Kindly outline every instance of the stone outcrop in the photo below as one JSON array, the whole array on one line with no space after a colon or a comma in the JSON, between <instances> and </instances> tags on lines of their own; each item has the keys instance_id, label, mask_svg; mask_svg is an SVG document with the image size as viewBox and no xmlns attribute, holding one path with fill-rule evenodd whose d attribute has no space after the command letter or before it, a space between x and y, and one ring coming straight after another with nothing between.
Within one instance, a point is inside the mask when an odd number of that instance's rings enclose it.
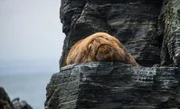
<instances>
[{"instance_id":1,"label":"stone outcrop","mask_svg":"<svg viewBox=\"0 0 180 109\"><path fill-rule=\"evenodd\" d=\"M92 62L92 63L73 65L63 67L59 73L55 73L52 77L47 87L47 97L45 105L46 105L46 109L180 109L180 69L175 67L146 67L136 68L129 65L117 63L109 62Z\"/></svg>"},{"instance_id":2,"label":"stone outcrop","mask_svg":"<svg viewBox=\"0 0 180 109\"><path fill-rule=\"evenodd\" d=\"M16 98L12 100L13 106L14 104L14 109L34 109L25 101L24 100L20 101L20 98Z\"/></svg>"},{"instance_id":3,"label":"stone outcrop","mask_svg":"<svg viewBox=\"0 0 180 109\"><path fill-rule=\"evenodd\" d=\"M61 3L60 15L61 21L63 25L63 31L66 35L64 42L63 53L60 62L61 66L65 60L69 50L71 46L79 40L84 38L96 32L102 31L103 32L107 32L117 38L123 43L130 53L134 56L138 63L144 66L152 66L153 64L172 65L178 66L180 54L179 45L179 18L180 0L125 0L89 0L62 0Z\"/></svg>"},{"instance_id":4,"label":"stone outcrop","mask_svg":"<svg viewBox=\"0 0 180 109\"><path fill-rule=\"evenodd\" d=\"M14 107L10 100L9 96L8 95L2 86L1 88L0 86L0 109L14 109Z\"/></svg>"},{"instance_id":5,"label":"stone outcrop","mask_svg":"<svg viewBox=\"0 0 180 109\"><path fill-rule=\"evenodd\" d=\"M65 32L66 36L64 44L63 52L60 63L62 64L67 55L68 52L72 45L79 40L92 34L100 31L107 32L112 35L119 39L125 46L128 50L136 59L139 63L148 66L158 63L160 63L160 56L162 37L158 35L157 27L158 17L161 11L162 0L125 0L127 1L119 0L101 0L97 2L97 0L89 0L85 2L80 0L62 0L61 9L61 20L63 24L63 31Z\"/></svg>"},{"instance_id":6,"label":"stone outcrop","mask_svg":"<svg viewBox=\"0 0 180 109\"><path fill-rule=\"evenodd\" d=\"M61 71L53 75L47 87L47 98L45 104L46 109L180 109L180 33L180 0L61 0L60 18L63 25L63 32L67 35L64 41L63 52L60 61L60 65L63 65L69 51L73 44L82 39L96 32L106 32L119 39L131 54L142 67L138 68L133 67L130 65L126 65L121 63L105 62L94 62L83 64L70 65L64 67L60 66Z\"/></svg>"}]
</instances>

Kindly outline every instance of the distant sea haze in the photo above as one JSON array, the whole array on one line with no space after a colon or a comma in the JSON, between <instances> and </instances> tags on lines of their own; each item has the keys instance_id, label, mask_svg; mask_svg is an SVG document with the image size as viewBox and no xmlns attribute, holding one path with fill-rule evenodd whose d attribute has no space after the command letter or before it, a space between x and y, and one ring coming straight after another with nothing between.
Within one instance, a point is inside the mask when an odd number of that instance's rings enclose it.
<instances>
[{"instance_id":1,"label":"distant sea haze","mask_svg":"<svg viewBox=\"0 0 180 109\"><path fill-rule=\"evenodd\" d=\"M51 60L28 60L18 61L20 60L12 61L0 61L0 76L4 74L12 74L10 75L15 74L24 74L31 73L29 74L36 73L51 73L51 74L55 72L59 71L59 63L58 59L53 59Z\"/></svg>"},{"instance_id":2,"label":"distant sea haze","mask_svg":"<svg viewBox=\"0 0 180 109\"><path fill-rule=\"evenodd\" d=\"M55 73L59 71L59 67L58 62L50 61L44 61L46 62L40 61L23 61L19 62L0 62L0 86L4 87L4 88L8 94L11 100L19 96L20 100L24 100L35 109L44 109L44 104L46 97L46 87L49 82L51 77L53 73Z\"/></svg>"}]
</instances>

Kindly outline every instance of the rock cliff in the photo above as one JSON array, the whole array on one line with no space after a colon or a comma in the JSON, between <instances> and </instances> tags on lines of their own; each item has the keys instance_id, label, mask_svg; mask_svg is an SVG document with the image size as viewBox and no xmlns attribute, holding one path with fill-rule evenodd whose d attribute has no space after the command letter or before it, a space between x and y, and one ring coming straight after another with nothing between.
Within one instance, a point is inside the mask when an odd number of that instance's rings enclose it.
<instances>
[{"instance_id":1,"label":"rock cliff","mask_svg":"<svg viewBox=\"0 0 180 109\"><path fill-rule=\"evenodd\" d=\"M47 98L45 104L46 109L146 109L180 109L180 38L180 0L97 0L61 0L60 17L63 27L63 32L67 35L64 41L63 52L60 61L60 65L62 65L66 58L68 52L74 43L96 32L107 32L120 40L131 54L137 61L137 62L144 67L139 68L135 68L129 65L119 63L107 62L95 62L84 64L66 66L61 68L61 71L53 75L47 87Z\"/></svg>"},{"instance_id":2,"label":"rock cliff","mask_svg":"<svg viewBox=\"0 0 180 109\"><path fill-rule=\"evenodd\" d=\"M50 82L47 87L47 97L45 105L46 105L46 109L180 109L180 69L175 67L149 67L135 68L129 65L122 64L118 63L108 62L93 62L91 63L75 65L70 65L62 68L60 72L53 75Z\"/></svg>"},{"instance_id":3,"label":"rock cliff","mask_svg":"<svg viewBox=\"0 0 180 109\"><path fill-rule=\"evenodd\" d=\"M62 65L66 57L71 46L79 40L84 38L96 32L102 31L107 32L119 39L140 64L144 66L152 66L153 64L170 65L179 65L179 59L180 55L179 42L179 30L179 18L180 0L125 0L89 0L62 0L61 3L60 17L63 25L63 31L66 35L64 42L63 53L60 61L60 65Z\"/></svg>"},{"instance_id":4,"label":"rock cliff","mask_svg":"<svg viewBox=\"0 0 180 109\"><path fill-rule=\"evenodd\" d=\"M159 29L162 33L164 37L163 38L161 54L161 64L164 65L168 65L173 64L171 65L179 66L180 68L180 1L178 0L165 0L163 5L161 13L159 18L160 20L159 25L160 23Z\"/></svg>"}]
</instances>

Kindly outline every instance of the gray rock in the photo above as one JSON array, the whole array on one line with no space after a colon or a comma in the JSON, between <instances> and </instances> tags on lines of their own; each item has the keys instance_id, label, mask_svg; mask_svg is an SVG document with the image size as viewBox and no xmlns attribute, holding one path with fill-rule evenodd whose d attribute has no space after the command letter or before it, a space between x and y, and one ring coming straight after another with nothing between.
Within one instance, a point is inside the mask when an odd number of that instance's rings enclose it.
<instances>
[{"instance_id":1,"label":"gray rock","mask_svg":"<svg viewBox=\"0 0 180 109\"><path fill-rule=\"evenodd\" d=\"M47 87L47 98L45 104L46 109L179 109L180 107L180 28L180 0L61 0L60 17L63 27L63 32L67 35L64 41L63 52L60 61L60 65L61 71L53 75ZM124 64L109 62L97 62L75 65L71 65L63 67L62 66L72 45L78 41L96 32L101 32L99 31L108 33L119 39L138 63L145 67L137 68Z\"/></svg>"},{"instance_id":2,"label":"gray rock","mask_svg":"<svg viewBox=\"0 0 180 109\"><path fill-rule=\"evenodd\" d=\"M180 1L178 0L164 0L163 7L162 6L162 11L159 18L160 18L161 21L160 24L161 25L160 28L161 31L164 36L163 41L161 53L161 64L164 65L168 65L173 64L175 66L179 66L180 68Z\"/></svg>"},{"instance_id":3,"label":"gray rock","mask_svg":"<svg viewBox=\"0 0 180 109\"><path fill-rule=\"evenodd\" d=\"M180 0L125 0L127 1L119 0L72 0L62 0L61 2L60 17L63 24L63 31L66 35L64 42L63 51L60 62L61 66L65 60L69 50L73 44L79 40L84 38L96 32L102 31L103 32L107 32L117 38L123 43L130 53L134 56L138 63L144 66L151 66L154 64L159 64L168 66L172 64L174 66L179 66L180 64L180 19Z\"/></svg>"},{"instance_id":4,"label":"gray rock","mask_svg":"<svg viewBox=\"0 0 180 109\"><path fill-rule=\"evenodd\" d=\"M66 35L64 42L63 51L60 63L61 66L65 60L69 50L73 44L79 40L84 38L96 32L107 32L117 38L123 43L130 53L134 56L138 63L144 66L151 66L154 64L160 64L160 54L162 43L163 35L159 34L158 27L158 18L161 12L162 0L125 0L127 1L121 0L86 0L88 1L82 0L62 0L61 4L60 15L61 21L63 24L63 31Z\"/></svg>"},{"instance_id":5,"label":"gray rock","mask_svg":"<svg viewBox=\"0 0 180 109\"><path fill-rule=\"evenodd\" d=\"M146 67L136 68L129 65L117 63L109 62L93 62L91 63L75 65L70 65L62 68L60 72L54 74L51 79L47 87L47 95L46 93L47 98L45 104L46 109L179 109L180 107L180 69L176 67Z\"/></svg>"},{"instance_id":6,"label":"gray rock","mask_svg":"<svg viewBox=\"0 0 180 109\"><path fill-rule=\"evenodd\" d=\"M33 109L27 102L23 100L21 102L19 98L16 98L12 100L13 106L14 104L14 109Z\"/></svg>"}]
</instances>

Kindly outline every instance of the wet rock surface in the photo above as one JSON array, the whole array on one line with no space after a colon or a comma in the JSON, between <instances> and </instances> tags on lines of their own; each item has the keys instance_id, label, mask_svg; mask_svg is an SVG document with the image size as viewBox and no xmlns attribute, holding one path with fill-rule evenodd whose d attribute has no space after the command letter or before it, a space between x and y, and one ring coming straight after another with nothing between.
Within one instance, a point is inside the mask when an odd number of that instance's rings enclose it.
<instances>
[{"instance_id":1,"label":"wet rock surface","mask_svg":"<svg viewBox=\"0 0 180 109\"><path fill-rule=\"evenodd\" d=\"M46 93L47 98L45 104L46 109L180 109L180 83L179 85L180 78L180 69L176 67L146 67L136 68L129 65L122 64L118 63L108 62L93 62L91 63L75 65L70 65L62 68L60 72L53 75L47 87L47 95Z\"/></svg>"}]
</instances>

